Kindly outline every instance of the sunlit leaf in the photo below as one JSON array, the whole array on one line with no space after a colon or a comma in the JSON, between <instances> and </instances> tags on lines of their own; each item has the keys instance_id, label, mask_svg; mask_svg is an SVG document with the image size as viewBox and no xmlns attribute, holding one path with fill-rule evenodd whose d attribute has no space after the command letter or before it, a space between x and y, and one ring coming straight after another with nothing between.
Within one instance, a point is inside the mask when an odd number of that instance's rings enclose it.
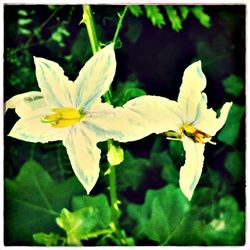
<instances>
[{"instance_id":1,"label":"sunlit leaf","mask_svg":"<svg viewBox=\"0 0 250 250\"><path fill-rule=\"evenodd\" d=\"M100 195L95 197L88 196L84 196L74 197L72 201L72 205L74 212L71 212L66 209L62 209L60 216L56 218L56 221L59 226L66 231L67 237L67 244L77 246L82 245L81 240L87 240L91 238L95 238L101 235L110 234L111 232L109 225L111 222L110 215L110 211L107 199L105 195Z\"/></svg>"},{"instance_id":2,"label":"sunlit leaf","mask_svg":"<svg viewBox=\"0 0 250 250\"><path fill-rule=\"evenodd\" d=\"M85 195L81 196L74 196L72 200L72 207L73 211L76 211L82 209L80 208L89 207L93 207L97 209L98 211L99 216L102 218L97 225L99 227L108 227L108 226L110 223L110 212L109 203L107 197L103 194L99 194L101 195L93 196L89 196Z\"/></svg>"},{"instance_id":3,"label":"sunlit leaf","mask_svg":"<svg viewBox=\"0 0 250 250\"><path fill-rule=\"evenodd\" d=\"M177 12L173 6L165 6L165 11L166 9L167 14L172 26L172 30L173 29L178 32L179 31L182 29L182 25L181 20L177 13Z\"/></svg>"},{"instance_id":4,"label":"sunlit leaf","mask_svg":"<svg viewBox=\"0 0 250 250\"><path fill-rule=\"evenodd\" d=\"M185 20L188 16L190 10L189 7L185 6L178 6L183 20Z\"/></svg>"},{"instance_id":5,"label":"sunlit leaf","mask_svg":"<svg viewBox=\"0 0 250 250\"><path fill-rule=\"evenodd\" d=\"M19 11L18 9L18 14L21 16L28 16L28 12L26 10L20 9Z\"/></svg>"},{"instance_id":6,"label":"sunlit leaf","mask_svg":"<svg viewBox=\"0 0 250 250\"><path fill-rule=\"evenodd\" d=\"M92 207L85 207L75 212L71 212L64 208L61 212L60 217L56 217L56 221L59 226L66 231L67 237L67 244L69 245L76 246L80 246L82 245L81 240L88 239L96 236L91 235L91 233L95 226L101 218L99 218L97 209L96 209Z\"/></svg>"},{"instance_id":7,"label":"sunlit leaf","mask_svg":"<svg viewBox=\"0 0 250 250\"><path fill-rule=\"evenodd\" d=\"M19 28L18 30L20 34L25 35L30 35L31 33L31 31L27 29L23 28Z\"/></svg>"},{"instance_id":8,"label":"sunlit leaf","mask_svg":"<svg viewBox=\"0 0 250 250\"><path fill-rule=\"evenodd\" d=\"M131 14L132 14L137 17L141 15L142 13L143 15L143 12L141 6L137 5L129 5L128 8L130 10Z\"/></svg>"},{"instance_id":9,"label":"sunlit leaf","mask_svg":"<svg viewBox=\"0 0 250 250\"><path fill-rule=\"evenodd\" d=\"M60 210L64 207L69 207L71 198L73 194L79 194L83 192L81 185L75 177L73 177L61 183L54 182L52 178L48 174L42 167L41 165L34 161L27 161L22 167L18 176L14 180L6 179L5 182L5 217L6 221L5 226L5 243L7 244L24 243L28 245L32 244L32 234L39 232L49 233L58 231L55 222L55 217L58 216Z\"/></svg>"},{"instance_id":10,"label":"sunlit leaf","mask_svg":"<svg viewBox=\"0 0 250 250\"><path fill-rule=\"evenodd\" d=\"M34 241L40 245L51 246L62 246L66 244L66 239L58 234L52 233L47 234L45 233L36 233L32 235L34 236L33 237Z\"/></svg>"},{"instance_id":11,"label":"sunlit leaf","mask_svg":"<svg viewBox=\"0 0 250 250\"><path fill-rule=\"evenodd\" d=\"M244 88L244 83L242 78L233 74L231 74L226 78L224 79L222 83L223 83L225 89L225 93L226 92L235 96L238 97Z\"/></svg>"},{"instance_id":12,"label":"sunlit leaf","mask_svg":"<svg viewBox=\"0 0 250 250\"><path fill-rule=\"evenodd\" d=\"M203 7L201 6L195 6L191 8L191 11L194 15L204 27L209 28L211 26L210 19L211 19L210 16L205 13L204 14Z\"/></svg>"},{"instance_id":13,"label":"sunlit leaf","mask_svg":"<svg viewBox=\"0 0 250 250\"><path fill-rule=\"evenodd\" d=\"M32 19L28 18L30 19L26 18L21 18L23 19L18 19L18 24L22 26L30 24L32 21Z\"/></svg>"},{"instance_id":14,"label":"sunlit leaf","mask_svg":"<svg viewBox=\"0 0 250 250\"><path fill-rule=\"evenodd\" d=\"M159 28L163 28L161 27L165 25L165 22L164 17L160 11L159 7L152 5L145 5L144 8L145 6L146 14L147 18L149 18L154 26L157 26Z\"/></svg>"}]
</instances>

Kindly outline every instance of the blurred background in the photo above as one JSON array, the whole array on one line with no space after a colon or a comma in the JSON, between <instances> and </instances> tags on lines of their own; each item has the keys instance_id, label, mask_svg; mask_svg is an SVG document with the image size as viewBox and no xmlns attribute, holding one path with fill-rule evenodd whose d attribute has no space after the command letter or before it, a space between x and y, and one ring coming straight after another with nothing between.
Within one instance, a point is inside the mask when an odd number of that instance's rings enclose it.
<instances>
[{"instance_id":1,"label":"blurred background","mask_svg":"<svg viewBox=\"0 0 250 250\"><path fill-rule=\"evenodd\" d=\"M203 71L207 79L206 93L208 97L208 106L218 111L227 100L233 102L226 124L213 140L217 145L206 145L203 174L195 191L191 203L187 202L178 188L179 170L184 163L185 155L180 141L167 141L164 135L151 135L139 141L120 144L125 151L125 161L117 167L118 197L122 201L120 222L128 237L136 245L243 245L245 238L245 73L245 5L233 5L177 6L130 6L125 17L116 47L117 69L112 88L113 106L121 106L130 99L145 94L160 95L176 101L185 68L194 61L201 60ZM69 235L67 229L58 227L55 221L64 207L73 212L79 209L79 203L105 210L108 225L109 221L108 200L108 178L103 174L107 170L105 142L97 145L102 149L101 170L100 177L90 196L87 197L85 192L74 176L65 149L61 143L37 144L23 142L6 136L19 117L11 110L5 114L4 136L5 211L4 217L6 245L59 245L66 244L63 239ZM17 94L39 89L36 80L33 56L43 57L59 63L71 81L77 77L79 71L92 54L85 25L79 24L82 18L82 6L78 5L71 6L21 5L4 5L4 101ZM118 13L122 12L125 6L94 5L92 7L98 38L103 44L112 40L119 20ZM99 236L86 240L79 237L83 245L115 245L115 239ZM45 211L48 207L53 208L54 214ZM103 226L97 225L90 230L99 230ZM31 235L40 232L45 234L35 237ZM55 234L48 236L51 231ZM42 197L46 196L46 203Z\"/></svg>"}]
</instances>

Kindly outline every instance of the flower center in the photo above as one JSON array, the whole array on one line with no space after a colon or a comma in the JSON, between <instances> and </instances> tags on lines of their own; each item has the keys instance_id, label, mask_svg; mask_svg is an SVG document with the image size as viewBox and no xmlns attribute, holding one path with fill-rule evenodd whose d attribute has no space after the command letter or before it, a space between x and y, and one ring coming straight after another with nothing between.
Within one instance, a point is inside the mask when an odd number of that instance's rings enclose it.
<instances>
[{"instance_id":1,"label":"flower center","mask_svg":"<svg viewBox=\"0 0 250 250\"><path fill-rule=\"evenodd\" d=\"M179 129L178 132L170 131L166 132L167 139L177 140L181 140L183 137L184 136L188 137L191 140L196 143L200 143L203 144L207 142L212 144L216 144L216 143L211 141L212 137L204 132L201 131L192 126L192 125L184 123Z\"/></svg>"},{"instance_id":2,"label":"flower center","mask_svg":"<svg viewBox=\"0 0 250 250\"><path fill-rule=\"evenodd\" d=\"M84 117L84 115L82 111L76 108L70 107L65 107L61 108L53 108L52 110L53 114L47 115L43 118L42 117L42 122L46 123L50 123L52 127L57 128L62 128L73 125L81 121Z\"/></svg>"}]
</instances>

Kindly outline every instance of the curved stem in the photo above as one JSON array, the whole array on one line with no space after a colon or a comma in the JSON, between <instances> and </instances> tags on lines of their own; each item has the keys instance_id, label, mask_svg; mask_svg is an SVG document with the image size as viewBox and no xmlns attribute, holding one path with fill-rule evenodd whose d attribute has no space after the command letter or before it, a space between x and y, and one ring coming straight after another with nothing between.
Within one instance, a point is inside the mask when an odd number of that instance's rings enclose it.
<instances>
[{"instance_id":1,"label":"curved stem","mask_svg":"<svg viewBox=\"0 0 250 250\"><path fill-rule=\"evenodd\" d=\"M122 27L122 23L127 11L128 7L127 5L126 5L121 15L119 15L120 18L119 19L115 33L113 39L113 43L115 44L119 33Z\"/></svg>"}]
</instances>

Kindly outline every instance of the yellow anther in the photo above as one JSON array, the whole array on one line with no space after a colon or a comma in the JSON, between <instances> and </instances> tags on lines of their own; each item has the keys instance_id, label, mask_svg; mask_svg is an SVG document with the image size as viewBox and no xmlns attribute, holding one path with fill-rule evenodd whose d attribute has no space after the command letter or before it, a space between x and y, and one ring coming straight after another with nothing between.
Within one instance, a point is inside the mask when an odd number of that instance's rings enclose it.
<instances>
[{"instance_id":1,"label":"yellow anther","mask_svg":"<svg viewBox=\"0 0 250 250\"><path fill-rule=\"evenodd\" d=\"M197 129L191 125L187 124L183 124L179 130L180 135L184 136L184 135L190 139L194 142L203 144L207 142L213 144L217 144L211 141L212 137L213 136L208 135L208 134Z\"/></svg>"},{"instance_id":2,"label":"yellow anther","mask_svg":"<svg viewBox=\"0 0 250 250\"><path fill-rule=\"evenodd\" d=\"M41 122L50 123L52 127L57 128L62 128L73 125L79 122L84 118L84 114L78 109L71 107L65 107L61 108L54 108L51 110L55 113L50 115L45 116L42 120L43 121Z\"/></svg>"}]
</instances>

